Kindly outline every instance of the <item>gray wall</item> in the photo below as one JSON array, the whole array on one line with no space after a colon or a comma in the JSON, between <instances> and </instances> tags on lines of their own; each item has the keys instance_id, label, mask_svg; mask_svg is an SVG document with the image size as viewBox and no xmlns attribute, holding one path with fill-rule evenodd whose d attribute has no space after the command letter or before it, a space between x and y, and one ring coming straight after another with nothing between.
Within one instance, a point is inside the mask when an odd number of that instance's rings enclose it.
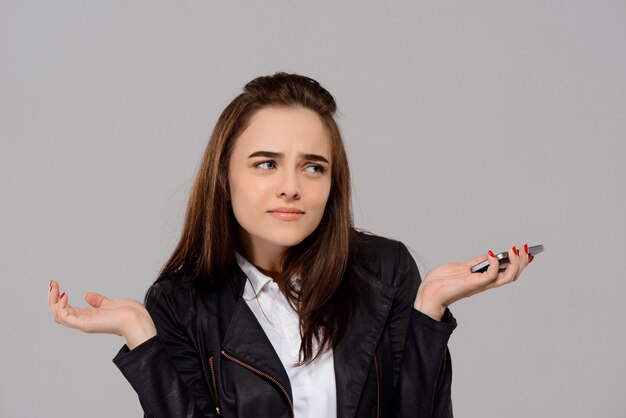
<instances>
[{"instance_id":1,"label":"gray wall","mask_svg":"<svg viewBox=\"0 0 626 418\"><path fill-rule=\"evenodd\" d=\"M383 7L379 2L318 1L210 2L100 1L1 1L0 6L0 273L3 287L0 308L0 417L79 417L140 416L135 393L110 361L123 341L119 337L83 334L53 324L46 306L48 279L58 279L75 304L87 290L140 299L177 241L189 186L207 138L220 111L250 78L279 70L299 72L316 78L336 96L353 171L355 219L360 227L401 240L415 250L423 272L437 264L529 242L545 244L546 250L515 284L453 305L459 324L451 340L454 369L454 405L458 417L617 417L626 415L625 381L626 323L620 303L626 292L624 270L626 247L626 4L622 1L406 1Z\"/></svg>"}]
</instances>

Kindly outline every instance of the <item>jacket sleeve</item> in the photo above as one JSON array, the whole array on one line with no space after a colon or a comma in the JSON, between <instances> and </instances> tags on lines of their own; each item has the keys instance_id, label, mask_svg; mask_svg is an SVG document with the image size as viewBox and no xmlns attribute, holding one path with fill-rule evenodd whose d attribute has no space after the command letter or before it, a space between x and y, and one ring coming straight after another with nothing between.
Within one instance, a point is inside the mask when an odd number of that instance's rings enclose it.
<instances>
[{"instance_id":1,"label":"jacket sleeve","mask_svg":"<svg viewBox=\"0 0 626 418\"><path fill-rule=\"evenodd\" d=\"M399 287L398 303L408 309L409 318L404 347L401 358L395 394L395 407L394 416L398 418L452 418L451 385L452 375L450 354L446 344L456 326L456 321L447 308L441 321L437 321L413 308L413 304L418 287L421 281L415 262L405 246L401 245L396 279Z\"/></svg>"},{"instance_id":2,"label":"jacket sleeve","mask_svg":"<svg viewBox=\"0 0 626 418\"><path fill-rule=\"evenodd\" d=\"M159 284L155 284L148 291L146 298L146 306L157 328L157 335L130 351L126 345L121 349L113 361L137 393L146 417L154 418L203 417L215 417L215 407L204 376L200 357L192 342L186 334L183 326L177 318L170 298L160 289Z\"/></svg>"}]
</instances>

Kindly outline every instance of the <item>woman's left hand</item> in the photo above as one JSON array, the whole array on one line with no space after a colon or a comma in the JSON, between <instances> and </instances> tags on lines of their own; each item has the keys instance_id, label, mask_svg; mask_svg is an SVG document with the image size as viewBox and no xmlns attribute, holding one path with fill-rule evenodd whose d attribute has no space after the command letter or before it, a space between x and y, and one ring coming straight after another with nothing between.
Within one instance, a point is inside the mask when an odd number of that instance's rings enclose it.
<instances>
[{"instance_id":1,"label":"woman's left hand","mask_svg":"<svg viewBox=\"0 0 626 418\"><path fill-rule=\"evenodd\" d=\"M509 265L503 270L499 270L499 261L490 250L487 256L490 265L484 273L471 273L471 267L485 260L485 256L480 256L463 263L453 263L441 265L429 272L420 285L414 304L414 308L437 320L441 320L447 307L458 300L474 295L496 287L511 283L518 279L524 269L533 258L528 253L528 247L526 243L520 251L513 247L508 251Z\"/></svg>"}]
</instances>

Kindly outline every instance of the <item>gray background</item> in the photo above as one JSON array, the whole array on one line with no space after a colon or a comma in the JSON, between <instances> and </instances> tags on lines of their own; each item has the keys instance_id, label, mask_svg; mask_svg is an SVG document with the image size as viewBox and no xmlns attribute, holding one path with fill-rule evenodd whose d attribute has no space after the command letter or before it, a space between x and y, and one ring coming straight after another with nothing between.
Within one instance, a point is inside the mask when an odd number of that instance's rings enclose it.
<instances>
[{"instance_id":1,"label":"gray background","mask_svg":"<svg viewBox=\"0 0 626 418\"><path fill-rule=\"evenodd\" d=\"M191 180L217 115L250 78L280 70L303 73L321 81L337 98L353 173L356 225L405 242L413 250L423 271L445 261L464 260L492 249L497 251L526 242L547 246L518 283L453 305L459 325L450 342L454 366L453 397L457 417L616 417L626 415L625 376L626 329L623 309L626 224L626 3L622 1L493 1L329 2L266 1L262 2L60 1L0 1L0 272L3 286L0 307L0 417L78 417L141 416L137 397L110 360L122 343L120 337L82 334L53 324L46 306L48 279L58 279L75 304L87 290L140 299L177 241Z\"/></svg>"}]
</instances>

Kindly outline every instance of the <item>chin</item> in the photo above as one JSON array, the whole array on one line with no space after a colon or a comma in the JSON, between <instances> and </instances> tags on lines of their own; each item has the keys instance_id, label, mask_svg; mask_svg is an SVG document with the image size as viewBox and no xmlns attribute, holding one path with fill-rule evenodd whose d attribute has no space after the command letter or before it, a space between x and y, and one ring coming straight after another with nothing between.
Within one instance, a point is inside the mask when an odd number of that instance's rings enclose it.
<instances>
[{"instance_id":1,"label":"chin","mask_svg":"<svg viewBox=\"0 0 626 418\"><path fill-rule=\"evenodd\" d=\"M267 241L276 246L283 247L292 247L297 245L301 243L306 237L305 235L305 237L297 238L286 238L288 237L274 239L269 241Z\"/></svg>"},{"instance_id":2,"label":"chin","mask_svg":"<svg viewBox=\"0 0 626 418\"><path fill-rule=\"evenodd\" d=\"M269 239L267 241L272 244L277 246L286 247L291 247L295 246L299 244L307 238L312 232L307 233L299 233L285 234L277 234L273 236Z\"/></svg>"}]
</instances>

